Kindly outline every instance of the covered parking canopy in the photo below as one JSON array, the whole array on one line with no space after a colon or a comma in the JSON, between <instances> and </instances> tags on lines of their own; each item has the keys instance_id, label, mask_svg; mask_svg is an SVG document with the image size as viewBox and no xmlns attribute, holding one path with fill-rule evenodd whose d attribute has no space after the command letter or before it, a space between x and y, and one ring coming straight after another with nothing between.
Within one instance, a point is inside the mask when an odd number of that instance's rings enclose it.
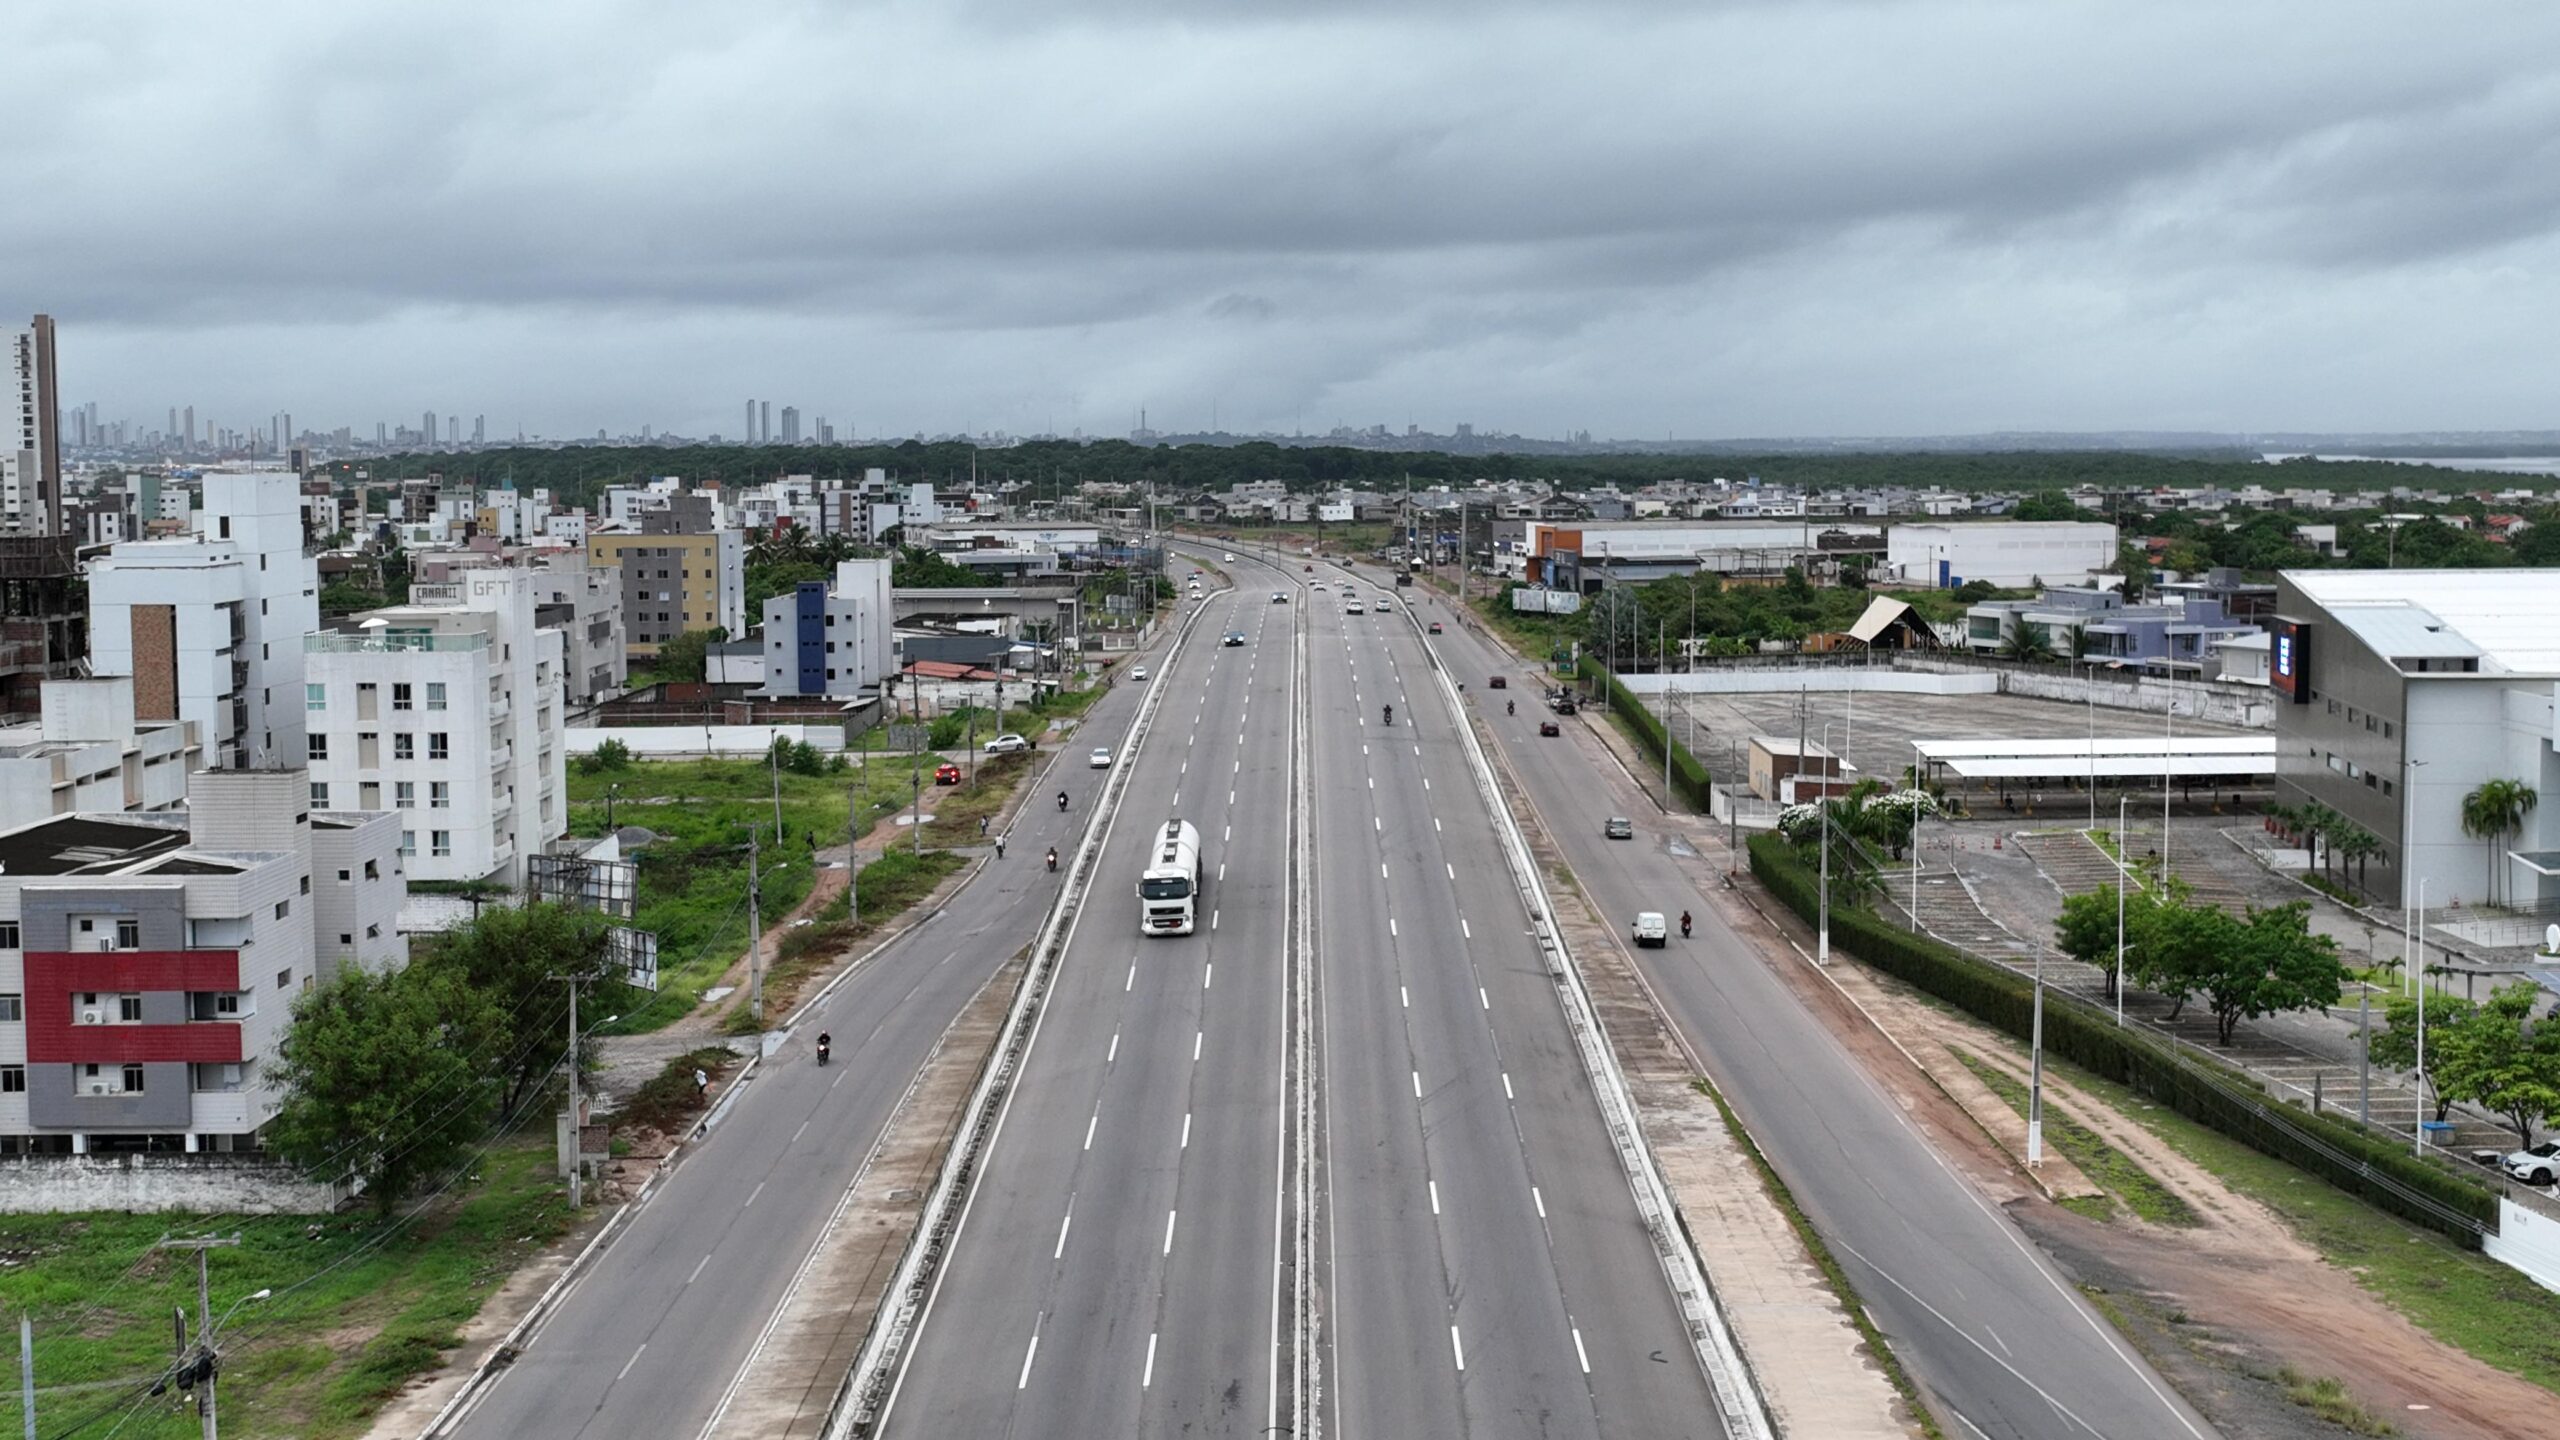
<instances>
[{"instance_id":1,"label":"covered parking canopy","mask_svg":"<svg viewBox=\"0 0 2560 1440\"><path fill-rule=\"evenodd\" d=\"M2054 739L1931 740L1914 743L1930 772L1943 772L1964 780L2141 780L2168 777L2184 781L2249 779L2271 775L2277 766L2273 736L2179 738L2149 736Z\"/></svg>"}]
</instances>

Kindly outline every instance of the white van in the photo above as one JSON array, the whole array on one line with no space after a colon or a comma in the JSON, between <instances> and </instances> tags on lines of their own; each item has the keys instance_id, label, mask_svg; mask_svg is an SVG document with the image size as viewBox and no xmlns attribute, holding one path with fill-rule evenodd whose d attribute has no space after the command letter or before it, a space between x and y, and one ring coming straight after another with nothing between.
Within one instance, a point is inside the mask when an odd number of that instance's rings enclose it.
<instances>
[{"instance_id":1,"label":"white van","mask_svg":"<svg viewBox=\"0 0 2560 1440\"><path fill-rule=\"evenodd\" d=\"M1640 947L1664 947L1667 943L1667 926L1664 914L1660 912L1641 912L1635 918L1633 925L1633 942Z\"/></svg>"}]
</instances>

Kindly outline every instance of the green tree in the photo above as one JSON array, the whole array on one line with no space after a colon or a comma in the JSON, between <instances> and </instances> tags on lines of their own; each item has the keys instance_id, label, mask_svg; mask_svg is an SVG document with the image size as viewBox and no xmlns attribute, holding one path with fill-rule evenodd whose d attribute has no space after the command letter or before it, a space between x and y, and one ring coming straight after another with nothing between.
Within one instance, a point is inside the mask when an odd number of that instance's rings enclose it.
<instances>
[{"instance_id":1,"label":"green tree","mask_svg":"<svg viewBox=\"0 0 2560 1440\"><path fill-rule=\"evenodd\" d=\"M2474 1007L2471 1002L2455 996L2430 994L2425 1007L2425 1065L2419 1066L2420 1007L2416 996L2395 994L2385 1004L2382 1028L2372 1033L2367 1052L2372 1063L2387 1069L2417 1071L2417 1081L2433 1108L2435 1120L2442 1123L2455 1099L2444 1082L2442 1037L2449 1027L2457 1027Z\"/></svg>"},{"instance_id":2,"label":"green tree","mask_svg":"<svg viewBox=\"0 0 2560 1440\"><path fill-rule=\"evenodd\" d=\"M715 632L708 630L687 630L663 643L652 667L662 679L682 683L699 683L706 677L708 648L715 640Z\"/></svg>"},{"instance_id":3,"label":"green tree","mask_svg":"<svg viewBox=\"0 0 2560 1440\"><path fill-rule=\"evenodd\" d=\"M2501 778L2484 782L2464 796L2459 812L2464 834L2485 840L2487 851L2487 890L2484 900L2494 904L2501 898L2497 878L2504 868L2498 864L2502 840L2519 828L2538 803L2538 791L2521 781Z\"/></svg>"},{"instance_id":4,"label":"green tree","mask_svg":"<svg viewBox=\"0 0 2560 1440\"><path fill-rule=\"evenodd\" d=\"M2022 663L2044 663L2053 659L2055 654L2049 626L2020 617L2014 620L1997 649L2000 658Z\"/></svg>"},{"instance_id":5,"label":"green tree","mask_svg":"<svg viewBox=\"0 0 2560 1440\"><path fill-rule=\"evenodd\" d=\"M2219 1042L2228 1046L2239 1019L2336 1004L2346 976L2333 939L2309 929L2310 902L2299 900L2276 906L2251 908L2245 920L2232 925L2232 942L2217 953L2203 975L2202 990L2217 1023Z\"/></svg>"},{"instance_id":6,"label":"green tree","mask_svg":"<svg viewBox=\"0 0 2560 1440\"><path fill-rule=\"evenodd\" d=\"M2013 512L2013 519L2024 522L2047 521L2079 521L2091 518L2088 513L2071 503L2063 491L2055 489L2038 491L2021 498Z\"/></svg>"},{"instance_id":7,"label":"green tree","mask_svg":"<svg viewBox=\"0 0 2560 1440\"><path fill-rule=\"evenodd\" d=\"M928 548L917 546L901 546L892 567L892 585L898 588L971 588L981 586L984 582L981 576L970 568L951 561Z\"/></svg>"},{"instance_id":8,"label":"green tree","mask_svg":"<svg viewBox=\"0 0 2560 1440\"><path fill-rule=\"evenodd\" d=\"M2118 984L2118 887L2112 884L2065 898L2056 927L2056 947L2074 959L2101 969L2107 977L2109 994L2112 998ZM2126 897L2126 949L2131 950L2132 922L2132 897Z\"/></svg>"},{"instance_id":9,"label":"green tree","mask_svg":"<svg viewBox=\"0 0 2560 1440\"><path fill-rule=\"evenodd\" d=\"M2532 982L2525 981L2501 987L2449 1026L2431 1028L2429 1048L2446 1096L2455 1101L2471 1101L2499 1115L2517 1135L2519 1147L2531 1144L2535 1125L2560 1114L2560 1021L2530 1019L2540 991Z\"/></svg>"},{"instance_id":10,"label":"green tree","mask_svg":"<svg viewBox=\"0 0 2560 1440\"><path fill-rule=\"evenodd\" d=\"M285 1098L265 1133L269 1148L302 1168L328 1178L352 1174L362 1182L378 1211L387 1212L421 1180L455 1164L486 1125L498 1084L479 1061L471 1041L490 1026L486 1002L449 976L413 968L384 975L349 966L328 984L301 997L277 1052L271 1079Z\"/></svg>"},{"instance_id":11,"label":"green tree","mask_svg":"<svg viewBox=\"0 0 2560 1440\"><path fill-rule=\"evenodd\" d=\"M2129 907L2127 924L2133 943L2128 959L2128 974L2146 988L2173 998L2172 1021L2182 1012L2186 1001L2206 991L2224 953L2237 946L2239 923L2218 908L2190 903L2183 883L2172 881L2167 894L2155 891L2145 895L2138 907Z\"/></svg>"},{"instance_id":12,"label":"green tree","mask_svg":"<svg viewBox=\"0 0 2560 1440\"><path fill-rule=\"evenodd\" d=\"M499 1109L510 1109L559 1064L566 1047L564 1016L566 997L562 976L601 974L604 968L608 921L597 912L543 902L519 907L484 907L473 921L448 933L413 960L411 969L447 977L454 985L487 1003L482 1032L472 1037L472 1053L486 1057L501 1088ZM600 1007L618 1006L625 990L617 979L609 979L588 990Z\"/></svg>"}]
</instances>

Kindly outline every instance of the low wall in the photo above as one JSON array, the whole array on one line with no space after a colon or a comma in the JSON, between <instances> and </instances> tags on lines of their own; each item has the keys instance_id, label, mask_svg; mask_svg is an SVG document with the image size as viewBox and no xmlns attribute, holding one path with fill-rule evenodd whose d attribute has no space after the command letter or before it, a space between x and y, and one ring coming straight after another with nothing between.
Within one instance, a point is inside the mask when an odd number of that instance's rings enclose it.
<instances>
[{"instance_id":1,"label":"low wall","mask_svg":"<svg viewBox=\"0 0 2560 1440\"><path fill-rule=\"evenodd\" d=\"M1992 673L1921 673L1876 667L1783 669L1754 667L1687 673L1620 675L1620 682L1632 693L1659 696L1666 686L1677 694L1792 692L1803 690L1826 692L1953 694L1990 694L2000 692L2000 676Z\"/></svg>"},{"instance_id":2,"label":"low wall","mask_svg":"<svg viewBox=\"0 0 2560 1440\"><path fill-rule=\"evenodd\" d=\"M729 758L765 756L777 735L808 745L825 754L844 749L845 735L842 724L706 725L599 727L575 727L565 730L563 742L570 759L590 754L608 739L622 741L636 760L696 759L707 756Z\"/></svg>"},{"instance_id":3,"label":"low wall","mask_svg":"<svg viewBox=\"0 0 2560 1440\"><path fill-rule=\"evenodd\" d=\"M81 1156L46 1155L0 1159L0 1213L141 1212L283 1214L328 1214L345 1196L336 1186L304 1182L296 1171L279 1164L230 1156L145 1155Z\"/></svg>"},{"instance_id":4,"label":"low wall","mask_svg":"<svg viewBox=\"0 0 2560 1440\"><path fill-rule=\"evenodd\" d=\"M2496 1231L2483 1237L2483 1252L2528 1276L2546 1289L2560 1292L2560 1221L2501 1196L2499 1204L2499 1221Z\"/></svg>"}]
</instances>

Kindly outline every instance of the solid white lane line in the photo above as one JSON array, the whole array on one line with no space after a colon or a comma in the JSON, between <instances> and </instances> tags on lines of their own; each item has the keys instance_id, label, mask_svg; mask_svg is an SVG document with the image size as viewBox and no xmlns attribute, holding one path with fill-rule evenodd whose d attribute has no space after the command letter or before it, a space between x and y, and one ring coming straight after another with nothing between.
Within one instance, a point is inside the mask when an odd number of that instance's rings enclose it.
<instances>
[{"instance_id":1,"label":"solid white lane line","mask_svg":"<svg viewBox=\"0 0 2560 1440\"><path fill-rule=\"evenodd\" d=\"M1436 814L1433 818L1433 822L1436 832L1444 833L1444 828Z\"/></svg>"},{"instance_id":2,"label":"solid white lane line","mask_svg":"<svg viewBox=\"0 0 2560 1440\"><path fill-rule=\"evenodd\" d=\"M1430 789L1430 783L1426 775L1423 779L1423 785L1426 790Z\"/></svg>"},{"instance_id":3,"label":"solid white lane line","mask_svg":"<svg viewBox=\"0 0 2560 1440\"><path fill-rule=\"evenodd\" d=\"M1391 937L1398 935L1397 921L1390 915L1389 922Z\"/></svg>"},{"instance_id":4,"label":"solid white lane line","mask_svg":"<svg viewBox=\"0 0 2560 1440\"><path fill-rule=\"evenodd\" d=\"M1224 883L1226 876L1226 866L1222 861L1218 871L1217 878L1220 883Z\"/></svg>"},{"instance_id":5,"label":"solid white lane line","mask_svg":"<svg viewBox=\"0 0 2560 1440\"><path fill-rule=\"evenodd\" d=\"M1036 1354L1039 1337L1036 1330L1029 1343L1017 1383L1017 1391L1027 1388L1027 1382Z\"/></svg>"},{"instance_id":6,"label":"solid white lane line","mask_svg":"<svg viewBox=\"0 0 2560 1440\"><path fill-rule=\"evenodd\" d=\"M1449 879L1455 880L1454 865L1444 861L1444 868L1447 872Z\"/></svg>"},{"instance_id":7,"label":"solid white lane line","mask_svg":"<svg viewBox=\"0 0 2560 1440\"><path fill-rule=\"evenodd\" d=\"M1368 788L1373 791L1375 790L1375 782L1374 777L1370 777L1367 782Z\"/></svg>"},{"instance_id":8,"label":"solid white lane line","mask_svg":"<svg viewBox=\"0 0 2560 1440\"><path fill-rule=\"evenodd\" d=\"M1222 909L1213 909L1212 923L1210 928L1214 931L1219 928L1220 920L1222 916Z\"/></svg>"},{"instance_id":9,"label":"solid white lane line","mask_svg":"<svg viewBox=\"0 0 2560 1440\"><path fill-rule=\"evenodd\" d=\"M1586 1375L1590 1374L1591 1368L1587 1353L1578 1327L1573 1327L1572 1334L1575 1348L1582 1373Z\"/></svg>"},{"instance_id":10,"label":"solid white lane line","mask_svg":"<svg viewBox=\"0 0 2560 1440\"><path fill-rule=\"evenodd\" d=\"M1432 1213L1436 1216L1442 1213L1435 1179L1427 1182Z\"/></svg>"},{"instance_id":11,"label":"solid white lane line","mask_svg":"<svg viewBox=\"0 0 2560 1440\"><path fill-rule=\"evenodd\" d=\"M1421 753L1418 744L1413 745L1413 753L1418 757Z\"/></svg>"},{"instance_id":12,"label":"solid white lane line","mask_svg":"<svg viewBox=\"0 0 2560 1440\"><path fill-rule=\"evenodd\" d=\"M1465 938L1472 939L1471 930L1466 920L1462 915L1461 920L1462 934Z\"/></svg>"},{"instance_id":13,"label":"solid white lane line","mask_svg":"<svg viewBox=\"0 0 2560 1440\"><path fill-rule=\"evenodd\" d=\"M1400 984L1399 989L1403 1007L1410 1008L1409 988Z\"/></svg>"},{"instance_id":14,"label":"solid white lane line","mask_svg":"<svg viewBox=\"0 0 2560 1440\"><path fill-rule=\"evenodd\" d=\"M1158 1332L1150 1332L1145 1363L1142 1375L1142 1389L1150 1387L1155 1360L1158 1336Z\"/></svg>"},{"instance_id":15,"label":"solid white lane line","mask_svg":"<svg viewBox=\"0 0 2560 1440\"><path fill-rule=\"evenodd\" d=\"M1489 1011L1489 995L1484 987L1480 986L1479 991L1481 1008Z\"/></svg>"},{"instance_id":16,"label":"solid white lane line","mask_svg":"<svg viewBox=\"0 0 2560 1440\"><path fill-rule=\"evenodd\" d=\"M1416 1098L1420 1098L1422 1094L1422 1085L1418 1070L1413 1070L1412 1075L1413 1090Z\"/></svg>"},{"instance_id":17,"label":"solid white lane line","mask_svg":"<svg viewBox=\"0 0 2560 1440\"><path fill-rule=\"evenodd\" d=\"M1235 803L1236 795L1236 791L1231 789L1229 795L1229 805L1232 807Z\"/></svg>"},{"instance_id":18,"label":"solid white lane line","mask_svg":"<svg viewBox=\"0 0 2560 1440\"><path fill-rule=\"evenodd\" d=\"M1178 768L1178 775L1183 774L1187 774L1187 759Z\"/></svg>"},{"instance_id":19,"label":"solid white lane line","mask_svg":"<svg viewBox=\"0 0 2560 1440\"><path fill-rule=\"evenodd\" d=\"M1382 817L1373 817L1373 828L1382 833L1383 828L1382 821ZM1383 876L1385 867L1382 865L1382 878Z\"/></svg>"},{"instance_id":20,"label":"solid white lane line","mask_svg":"<svg viewBox=\"0 0 2560 1440\"><path fill-rule=\"evenodd\" d=\"M1507 1100L1516 1100L1511 1080L1506 1070L1501 1077Z\"/></svg>"},{"instance_id":21,"label":"solid white lane line","mask_svg":"<svg viewBox=\"0 0 2560 1440\"><path fill-rule=\"evenodd\" d=\"M1062 1218L1061 1226L1053 1253L1053 1260L1061 1258L1063 1254L1063 1249L1071 1224L1072 1216L1070 1212Z\"/></svg>"},{"instance_id":22,"label":"solid white lane line","mask_svg":"<svg viewBox=\"0 0 2560 1440\"><path fill-rule=\"evenodd\" d=\"M1124 986L1124 993L1133 990L1137 966L1133 960Z\"/></svg>"},{"instance_id":23,"label":"solid white lane line","mask_svg":"<svg viewBox=\"0 0 2560 1440\"><path fill-rule=\"evenodd\" d=\"M1385 863L1381 861L1381 875L1382 879L1388 878L1388 871Z\"/></svg>"},{"instance_id":24,"label":"solid white lane line","mask_svg":"<svg viewBox=\"0 0 2560 1440\"><path fill-rule=\"evenodd\" d=\"M1546 1218L1547 1213L1543 1203L1543 1197L1538 1187L1533 1185L1532 1190L1533 1200L1537 1213L1542 1220Z\"/></svg>"},{"instance_id":25,"label":"solid white lane line","mask_svg":"<svg viewBox=\"0 0 2560 1440\"><path fill-rule=\"evenodd\" d=\"M1091 1149L1096 1128L1098 1124L1098 1109L1089 1120L1088 1129L1083 1148L1088 1151Z\"/></svg>"},{"instance_id":26,"label":"solid white lane line","mask_svg":"<svg viewBox=\"0 0 2560 1440\"><path fill-rule=\"evenodd\" d=\"M1465 1360L1462 1340L1458 1326L1453 1323L1450 1328L1450 1334L1457 1371L1465 1371Z\"/></svg>"},{"instance_id":27,"label":"solid white lane line","mask_svg":"<svg viewBox=\"0 0 2560 1440\"><path fill-rule=\"evenodd\" d=\"M1115 1032L1110 1042L1106 1057L1106 1065L1116 1063L1116 1051L1120 1033Z\"/></svg>"},{"instance_id":28,"label":"solid white lane line","mask_svg":"<svg viewBox=\"0 0 2560 1440\"><path fill-rule=\"evenodd\" d=\"M1231 823L1222 828L1222 844L1231 841L1232 831Z\"/></svg>"},{"instance_id":29,"label":"solid white lane line","mask_svg":"<svg viewBox=\"0 0 2560 1440\"><path fill-rule=\"evenodd\" d=\"M689 1285L696 1280L706 1267L711 1256L706 1254L689 1275L685 1283Z\"/></svg>"},{"instance_id":30,"label":"solid white lane line","mask_svg":"<svg viewBox=\"0 0 2560 1440\"><path fill-rule=\"evenodd\" d=\"M1204 964L1203 986L1204 990L1210 987L1214 969L1213 963Z\"/></svg>"},{"instance_id":31,"label":"solid white lane line","mask_svg":"<svg viewBox=\"0 0 2560 1440\"><path fill-rule=\"evenodd\" d=\"M742 1209L751 1207L760 1196L766 1182L759 1182L742 1205Z\"/></svg>"},{"instance_id":32,"label":"solid white lane line","mask_svg":"<svg viewBox=\"0 0 2560 1440\"><path fill-rule=\"evenodd\" d=\"M1178 1148L1187 1150L1192 1121L1192 1115L1187 1111L1184 1117L1180 1143Z\"/></svg>"},{"instance_id":33,"label":"solid white lane line","mask_svg":"<svg viewBox=\"0 0 2560 1440\"><path fill-rule=\"evenodd\" d=\"M643 1342L617 1374L615 1378L617 1384L628 1375L636 1365L638 1360L647 1347L647 1343Z\"/></svg>"},{"instance_id":34,"label":"solid white lane line","mask_svg":"<svg viewBox=\"0 0 2560 1440\"><path fill-rule=\"evenodd\" d=\"M1162 1254L1168 1255L1173 1241L1178 1211L1169 1209L1165 1231Z\"/></svg>"},{"instance_id":35,"label":"solid white lane line","mask_svg":"<svg viewBox=\"0 0 2560 1440\"><path fill-rule=\"evenodd\" d=\"M1196 1062L1200 1059L1205 1033L1204 1031L1196 1031L1194 1048L1192 1059Z\"/></svg>"},{"instance_id":36,"label":"solid white lane line","mask_svg":"<svg viewBox=\"0 0 2560 1440\"><path fill-rule=\"evenodd\" d=\"M1365 757L1370 753L1368 745L1364 742L1361 748L1361 754Z\"/></svg>"},{"instance_id":37,"label":"solid white lane line","mask_svg":"<svg viewBox=\"0 0 2560 1440\"><path fill-rule=\"evenodd\" d=\"M805 1132L811 1122L804 1120L795 1131L790 1143L796 1144Z\"/></svg>"}]
</instances>

